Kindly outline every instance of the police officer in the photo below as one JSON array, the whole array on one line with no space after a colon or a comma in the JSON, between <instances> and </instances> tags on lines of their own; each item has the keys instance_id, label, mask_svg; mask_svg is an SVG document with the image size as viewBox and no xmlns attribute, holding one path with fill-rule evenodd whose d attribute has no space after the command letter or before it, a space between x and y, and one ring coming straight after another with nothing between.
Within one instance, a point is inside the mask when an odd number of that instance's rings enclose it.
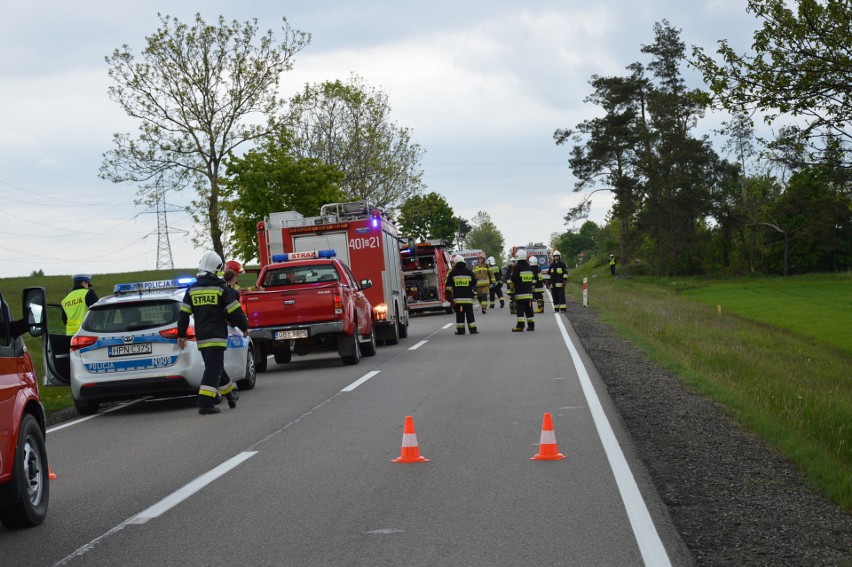
<instances>
[{"instance_id":1,"label":"police officer","mask_svg":"<svg viewBox=\"0 0 852 567\"><path fill-rule=\"evenodd\" d=\"M456 335L465 335L465 319L467 322L467 326L471 334L478 334L474 316L473 306L475 290L475 277L466 264L464 258L460 255L456 255L453 259L455 266L449 273L446 282L446 289L452 293L453 307L456 313Z\"/></svg>"},{"instance_id":2,"label":"police officer","mask_svg":"<svg viewBox=\"0 0 852 567\"><path fill-rule=\"evenodd\" d=\"M527 252L523 249L519 249L516 254L517 263L512 273L512 281L514 289L514 299L516 306L517 321L515 327L511 330L514 332L523 332L525 323L527 331L535 331L534 317L534 313L532 305L533 297L533 290L537 284L537 278L529 263L527 261Z\"/></svg>"},{"instance_id":3,"label":"police officer","mask_svg":"<svg viewBox=\"0 0 852 567\"><path fill-rule=\"evenodd\" d=\"M488 293L494 282L494 278L490 268L486 265L486 261L484 253L480 253L476 264L473 269L473 274L476 281L476 295L480 305L482 313L485 314L487 310Z\"/></svg>"},{"instance_id":4,"label":"police officer","mask_svg":"<svg viewBox=\"0 0 852 567\"><path fill-rule=\"evenodd\" d=\"M487 264L492 274L494 282L489 291L489 304L490 308L495 308L495 297L499 299L501 308L504 308L505 304L504 298L502 290L503 278L500 267L496 265L496 259L492 256L487 259Z\"/></svg>"},{"instance_id":5,"label":"police officer","mask_svg":"<svg viewBox=\"0 0 852 567\"><path fill-rule=\"evenodd\" d=\"M61 302L63 310L62 313L62 319L66 326L66 335L70 337L74 335L79 329L81 325L88 308L98 300L97 295L91 283L92 276L89 274L79 274L73 276L74 285L72 289Z\"/></svg>"},{"instance_id":6,"label":"police officer","mask_svg":"<svg viewBox=\"0 0 852 567\"><path fill-rule=\"evenodd\" d=\"M194 317L197 346L202 356L205 366L197 402L199 415L221 413L215 406L216 395L226 396L230 408L235 408L238 395L235 389L235 385L224 371L224 356L227 345L228 332L227 327L229 323L247 333L248 327L247 318L233 292L227 289L223 281L217 276L217 272L222 269L222 260L214 251L208 251L201 257L197 280L188 288L183 300L178 325L178 346L183 349L186 343L186 334L189 324L190 314Z\"/></svg>"},{"instance_id":7,"label":"police officer","mask_svg":"<svg viewBox=\"0 0 852 567\"><path fill-rule=\"evenodd\" d=\"M614 255L610 253L609 259L609 263L610 271L612 276L615 276L616 266L616 259Z\"/></svg>"},{"instance_id":8,"label":"police officer","mask_svg":"<svg viewBox=\"0 0 852 567\"><path fill-rule=\"evenodd\" d=\"M561 254L558 250L554 250L552 254L553 260L550 265L549 274L550 274L551 292L555 310L557 313L562 312L567 312L567 307L565 291L565 286L567 282L567 266L561 259Z\"/></svg>"}]
</instances>

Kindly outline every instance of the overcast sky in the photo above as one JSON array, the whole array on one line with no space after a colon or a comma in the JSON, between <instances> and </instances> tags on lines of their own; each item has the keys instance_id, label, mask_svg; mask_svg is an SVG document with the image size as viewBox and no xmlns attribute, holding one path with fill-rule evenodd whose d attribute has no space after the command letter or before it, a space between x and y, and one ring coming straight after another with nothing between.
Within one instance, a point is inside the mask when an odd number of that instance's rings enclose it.
<instances>
[{"instance_id":1,"label":"overcast sky","mask_svg":"<svg viewBox=\"0 0 852 567\"><path fill-rule=\"evenodd\" d=\"M312 34L311 44L296 57L295 68L283 77L280 94L289 97L308 83L347 78L353 72L389 94L392 121L411 129L414 141L423 147L426 191L441 193L459 216L471 219L480 209L488 212L510 246L549 239L552 233L566 231L563 216L583 195L574 193L567 148L555 146L552 136L555 129L571 127L596 114L596 107L584 102L592 75L627 75L626 66L635 61L648 62L640 47L653 42L653 24L666 19L679 30L688 49L695 44L712 53L719 39L727 39L740 51L747 49L758 22L745 10L746 0L598 0L594 2L484 0L416 2L396 1L181 1L116 2L103 0L4 2L0 52L0 256L4 261L4 276L22 276L40 269L47 274L102 273L155 269L157 258L157 216L134 204L136 187L105 182L97 177L103 154L113 148L112 137L115 132L135 132L136 126L107 95L109 80L104 58L125 43L138 54L159 24L158 11L190 24L199 10L206 21L258 19L261 30L279 30L282 16L292 27ZM203 250L194 248L187 235L170 235L174 266L194 268ZM595 195L590 219L602 224L612 202L604 192ZM192 221L180 211L168 216L170 228L192 231ZM193 195L180 193L168 196L175 205L186 205ZM696 72L683 69L693 87L701 86ZM709 116L702 126L707 132L723 117Z\"/></svg>"}]
</instances>

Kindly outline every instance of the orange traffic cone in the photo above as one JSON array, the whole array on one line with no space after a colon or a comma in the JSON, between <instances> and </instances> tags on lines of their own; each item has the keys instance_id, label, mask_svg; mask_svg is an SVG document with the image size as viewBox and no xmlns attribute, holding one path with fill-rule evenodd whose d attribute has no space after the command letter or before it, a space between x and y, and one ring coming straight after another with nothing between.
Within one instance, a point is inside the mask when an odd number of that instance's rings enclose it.
<instances>
[{"instance_id":1,"label":"orange traffic cone","mask_svg":"<svg viewBox=\"0 0 852 567\"><path fill-rule=\"evenodd\" d=\"M52 471L50 468L49 464L48 466L48 472L49 472L48 476L49 480L55 480L57 477Z\"/></svg>"},{"instance_id":2,"label":"orange traffic cone","mask_svg":"<svg viewBox=\"0 0 852 567\"><path fill-rule=\"evenodd\" d=\"M403 463L427 462L430 460L420 455L414 424L412 416L406 416L405 422L400 456L390 462Z\"/></svg>"},{"instance_id":3,"label":"orange traffic cone","mask_svg":"<svg viewBox=\"0 0 852 567\"><path fill-rule=\"evenodd\" d=\"M550 413L545 413L543 418L542 429L540 437L540 443L539 452L529 460L560 460L566 458L565 454L559 453L555 433L552 422L552 417Z\"/></svg>"}]
</instances>

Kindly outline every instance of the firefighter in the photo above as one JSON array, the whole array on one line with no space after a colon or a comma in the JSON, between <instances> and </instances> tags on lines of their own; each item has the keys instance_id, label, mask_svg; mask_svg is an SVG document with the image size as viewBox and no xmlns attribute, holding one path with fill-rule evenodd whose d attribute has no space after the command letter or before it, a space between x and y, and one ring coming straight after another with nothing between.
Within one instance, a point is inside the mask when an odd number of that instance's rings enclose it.
<instances>
[{"instance_id":1,"label":"firefighter","mask_svg":"<svg viewBox=\"0 0 852 567\"><path fill-rule=\"evenodd\" d=\"M516 307L514 295L514 285L512 279L513 272L516 266L516 259L512 256L508 263L505 277L507 284L507 295L509 300L510 314L512 315L516 314Z\"/></svg>"},{"instance_id":2,"label":"firefighter","mask_svg":"<svg viewBox=\"0 0 852 567\"><path fill-rule=\"evenodd\" d=\"M235 260L229 260L224 264L225 271L216 273L225 280L228 270L231 270L236 274L230 281L226 280L230 287L239 292L240 288L237 282L237 277L240 275L245 274L245 271L240 263Z\"/></svg>"},{"instance_id":3,"label":"firefighter","mask_svg":"<svg viewBox=\"0 0 852 567\"><path fill-rule=\"evenodd\" d=\"M529 259L530 266L535 275L536 281L533 291L534 309L536 313L544 313L544 293L545 285L541 273L537 256L532 255Z\"/></svg>"},{"instance_id":4,"label":"firefighter","mask_svg":"<svg viewBox=\"0 0 852 567\"><path fill-rule=\"evenodd\" d=\"M224 396L231 408L235 408L238 397L234 384L224 369L224 356L227 345L228 331L228 324L240 328L244 334L248 332L248 321L234 293L229 290L217 275L223 266L221 258L213 251L204 252L200 261L197 279L187 290L182 303L178 323L178 345L182 350L186 344L186 336L191 314L194 318L196 343L204 361L205 367L197 400L198 411L200 415L221 413L214 403L218 395Z\"/></svg>"},{"instance_id":5,"label":"firefighter","mask_svg":"<svg viewBox=\"0 0 852 567\"><path fill-rule=\"evenodd\" d=\"M98 297L91 283L92 277L90 274L77 274L72 277L74 285L72 289L61 302L62 306L62 319L66 326L66 336L72 336L78 331L87 312L89 307L97 301Z\"/></svg>"},{"instance_id":6,"label":"firefighter","mask_svg":"<svg viewBox=\"0 0 852 567\"><path fill-rule=\"evenodd\" d=\"M503 278L500 266L497 266L495 258L492 256L487 259L487 264L492 274L494 281L489 291L489 304L490 308L495 308L495 297L499 298L501 308L506 307L502 290Z\"/></svg>"},{"instance_id":7,"label":"firefighter","mask_svg":"<svg viewBox=\"0 0 852 567\"><path fill-rule=\"evenodd\" d=\"M555 312L567 312L567 305L566 301L565 288L567 281L567 266L561 259L561 254L557 249L552 252L553 260L549 268L551 287L551 291Z\"/></svg>"},{"instance_id":8,"label":"firefighter","mask_svg":"<svg viewBox=\"0 0 852 567\"><path fill-rule=\"evenodd\" d=\"M538 283L538 279L527 261L527 254L525 250L521 248L516 254L517 263L512 273L512 281L514 289L514 299L516 306L517 319L516 326L511 330L514 332L523 332L525 323L527 331L535 331L534 317L534 313L532 305L533 295L533 290Z\"/></svg>"},{"instance_id":9,"label":"firefighter","mask_svg":"<svg viewBox=\"0 0 852 567\"><path fill-rule=\"evenodd\" d=\"M612 276L615 276L616 266L616 259L614 255L610 253L609 259L609 263L610 271Z\"/></svg>"},{"instance_id":10,"label":"firefighter","mask_svg":"<svg viewBox=\"0 0 852 567\"><path fill-rule=\"evenodd\" d=\"M491 287L494 283L494 277L490 269L487 265L484 253L480 253L478 257L477 262L473 269L473 273L476 281L476 295L480 305L483 315L487 312L488 302L488 294Z\"/></svg>"},{"instance_id":11,"label":"firefighter","mask_svg":"<svg viewBox=\"0 0 852 567\"><path fill-rule=\"evenodd\" d=\"M454 267L448 274L446 282L446 289L451 295L453 303L453 308L456 313L456 335L465 335L465 320L471 334L478 334L474 316L473 305L475 297L475 277L466 264L464 259L460 254L453 257Z\"/></svg>"}]
</instances>

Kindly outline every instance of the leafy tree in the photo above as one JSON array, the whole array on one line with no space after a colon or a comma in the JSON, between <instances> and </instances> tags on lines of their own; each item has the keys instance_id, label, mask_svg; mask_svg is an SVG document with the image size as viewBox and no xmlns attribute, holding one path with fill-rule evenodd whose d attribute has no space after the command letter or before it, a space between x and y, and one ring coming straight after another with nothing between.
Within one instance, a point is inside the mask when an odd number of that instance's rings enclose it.
<instances>
[{"instance_id":1,"label":"leafy tree","mask_svg":"<svg viewBox=\"0 0 852 567\"><path fill-rule=\"evenodd\" d=\"M487 213L483 211L479 211L472 220L474 226L470 231L466 239L466 247L472 249L482 249L485 253L486 257L493 256L496 258L501 257L505 246L505 241L503 236L497 228Z\"/></svg>"},{"instance_id":2,"label":"leafy tree","mask_svg":"<svg viewBox=\"0 0 852 567\"><path fill-rule=\"evenodd\" d=\"M473 228L467 220L461 217L456 217L453 219L456 227L455 237L457 249L463 249L468 235Z\"/></svg>"},{"instance_id":3,"label":"leafy tree","mask_svg":"<svg viewBox=\"0 0 852 567\"><path fill-rule=\"evenodd\" d=\"M699 47L693 47L691 64L701 71L710 89L707 100L734 113L762 113L767 123L796 121L793 125L787 124L777 142L786 147L794 145L809 149L806 160L816 162L829 136L840 139L843 153L842 164L850 168L850 145L852 134L848 126L852 120L852 95L849 86L852 82L852 13L849 0L748 0L746 9L763 22L762 27L754 32L753 53L740 54L734 51L726 40L719 40L717 53L722 59L718 62Z\"/></svg>"},{"instance_id":4,"label":"leafy tree","mask_svg":"<svg viewBox=\"0 0 852 567\"><path fill-rule=\"evenodd\" d=\"M397 208L407 198L420 192L422 188L421 147L412 141L410 130L391 122L388 95L378 89L371 88L360 78L353 75L346 84L339 80L305 86L304 91L291 99L287 126L294 135L294 149L299 156L318 159L343 171L344 179L341 186L350 200L366 200L374 205L392 210Z\"/></svg>"},{"instance_id":5,"label":"leafy tree","mask_svg":"<svg viewBox=\"0 0 852 567\"><path fill-rule=\"evenodd\" d=\"M421 239L440 239L449 242L454 242L458 226L454 215L454 211L440 194L432 192L426 195L415 195L407 199L400 208L399 215L399 222L403 235Z\"/></svg>"},{"instance_id":6,"label":"leafy tree","mask_svg":"<svg viewBox=\"0 0 852 567\"><path fill-rule=\"evenodd\" d=\"M597 253L602 237L602 229L594 221L585 221L577 231L569 230L555 237L551 242L552 249L560 252L563 260L568 266L572 266L577 262L579 254L583 252L588 259Z\"/></svg>"},{"instance_id":7,"label":"leafy tree","mask_svg":"<svg viewBox=\"0 0 852 567\"><path fill-rule=\"evenodd\" d=\"M199 190L199 199L194 202L194 215L208 233L199 235L202 240L211 241L214 251L224 256L220 181L223 174L223 159L242 144L263 138L275 130L275 123L284 103L276 94L281 75L292 67L294 55L309 43L310 35L290 28L285 18L282 25L283 37L279 42L270 30L259 37L257 20L227 23L221 15L216 26L207 24L198 13L191 27L172 17L159 15L162 27L146 38L147 44L138 61L127 44L116 50L106 60L114 85L109 88L109 95L130 117L139 121L137 136L121 132L114 135L115 149L105 153L99 176L116 183L131 182L143 183L142 195L157 193L167 181L178 191L189 184Z\"/></svg>"},{"instance_id":8,"label":"leafy tree","mask_svg":"<svg viewBox=\"0 0 852 567\"><path fill-rule=\"evenodd\" d=\"M236 256L247 262L257 256L257 238L256 225L271 212L282 211L296 211L306 216L317 216L323 204L337 202L345 198L339 186L344 176L339 170L316 159L300 159L293 156L285 132L280 132L275 138L268 140L262 148L249 151L242 157L231 156L227 162L228 176L223 195L230 198L225 206L233 223L233 250Z\"/></svg>"}]
</instances>

